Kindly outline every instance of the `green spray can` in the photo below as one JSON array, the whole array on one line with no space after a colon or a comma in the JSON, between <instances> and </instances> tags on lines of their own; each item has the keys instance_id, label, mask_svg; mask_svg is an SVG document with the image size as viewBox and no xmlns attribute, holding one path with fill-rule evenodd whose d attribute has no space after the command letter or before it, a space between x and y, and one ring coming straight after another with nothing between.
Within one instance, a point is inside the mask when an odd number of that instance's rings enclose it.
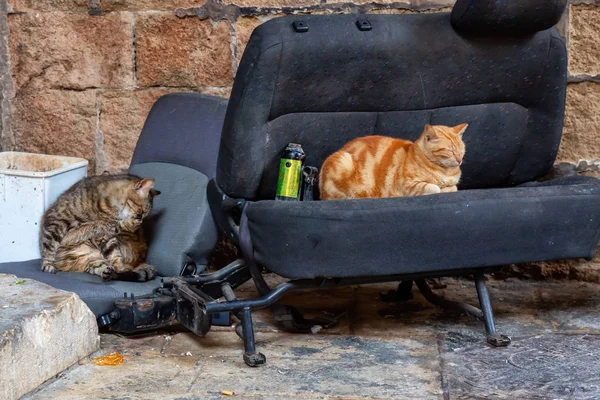
<instances>
[{"instance_id":1,"label":"green spray can","mask_svg":"<svg viewBox=\"0 0 600 400\"><path fill-rule=\"evenodd\" d=\"M276 200L293 201L299 200L300 192L300 186L302 175L301 173L305 156L304 152L300 144L289 143L283 151L281 155L276 194Z\"/></svg>"}]
</instances>

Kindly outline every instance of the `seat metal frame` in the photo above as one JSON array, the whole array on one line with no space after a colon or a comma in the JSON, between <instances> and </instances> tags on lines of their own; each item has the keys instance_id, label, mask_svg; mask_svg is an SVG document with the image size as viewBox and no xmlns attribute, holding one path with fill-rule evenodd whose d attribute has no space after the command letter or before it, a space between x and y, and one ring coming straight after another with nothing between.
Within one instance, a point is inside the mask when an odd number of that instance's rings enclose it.
<instances>
[{"instance_id":1,"label":"seat metal frame","mask_svg":"<svg viewBox=\"0 0 600 400\"><path fill-rule=\"evenodd\" d=\"M130 297L117 302L117 311L99 318L99 325L110 331L131 334L172 325L177 321L199 336L207 335L212 325L228 325L235 321L236 332L244 344L243 358L246 364L253 367L266 363L266 357L256 350L252 311L267 308L272 308L275 322L285 330L295 332L312 332L314 327L329 328L337 322L337 318L324 318L306 319L295 307L280 305L279 301L287 292L389 282L400 282L398 289L392 293L382 294L382 301L404 301L412 298L413 281L428 302L443 308L461 312L484 322L488 344L498 347L510 345L511 339L507 336L497 333L489 294L484 274L492 272L498 268L482 268L444 272L349 278L292 279L271 289L263 277L264 269L255 262L246 213L249 202L242 199L232 199L219 190L218 186L214 180L209 184L209 202L217 222L226 233L239 244L243 257L215 272L197 275L163 278L161 286L150 296L134 298ZM468 304L448 300L434 293L426 282L426 278L473 275L481 309ZM238 299L233 291L249 280L253 281L261 297L251 299Z\"/></svg>"}]
</instances>

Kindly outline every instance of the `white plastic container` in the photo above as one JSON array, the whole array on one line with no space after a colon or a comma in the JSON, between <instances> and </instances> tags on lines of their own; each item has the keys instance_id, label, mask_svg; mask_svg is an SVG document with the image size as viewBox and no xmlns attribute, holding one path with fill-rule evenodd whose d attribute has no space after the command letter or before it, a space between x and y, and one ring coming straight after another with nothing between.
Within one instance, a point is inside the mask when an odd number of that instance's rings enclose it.
<instances>
[{"instance_id":1,"label":"white plastic container","mask_svg":"<svg viewBox=\"0 0 600 400\"><path fill-rule=\"evenodd\" d=\"M60 195L78 181L87 176L88 161L82 158L46 155L42 154L15 152L0 152L0 262L19 261L41 258L39 246L40 222L44 212L53 204Z\"/></svg>"}]
</instances>

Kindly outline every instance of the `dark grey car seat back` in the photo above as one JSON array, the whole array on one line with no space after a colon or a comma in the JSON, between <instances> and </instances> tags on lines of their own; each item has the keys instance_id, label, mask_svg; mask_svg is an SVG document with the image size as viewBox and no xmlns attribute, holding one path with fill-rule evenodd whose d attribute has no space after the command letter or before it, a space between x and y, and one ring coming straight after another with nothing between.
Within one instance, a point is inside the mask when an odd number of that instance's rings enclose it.
<instances>
[{"instance_id":1,"label":"dark grey car seat back","mask_svg":"<svg viewBox=\"0 0 600 400\"><path fill-rule=\"evenodd\" d=\"M552 27L560 16L565 3L552 1L551 7L558 4L559 12L536 13L536 7L550 1L519 1L522 6L507 11L522 12L511 17L498 10L490 23L480 17L485 13L469 1L457 1L452 24L450 12L431 15L294 16L275 19L260 26L253 32L240 66L227 111L218 161L217 182L229 196L257 199L274 199L280 153L288 142L301 143L307 155L306 164L320 167L325 158L353 138L370 134L379 134L414 140L420 135L425 124L469 124L465 137L467 148L461 185L462 189L511 186L535 179L547 172L553 164L561 138L565 101L567 62L564 41ZM358 29L356 21L367 19L373 29L365 31ZM307 32L296 32L292 25L296 20L309 27ZM533 33L518 31L521 24L528 25L523 30L545 29ZM507 31L500 28L518 21L518 26ZM526 18L536 14L536 24L530 24Z\"/></svg>"},{"instance_id":2,"label":"dark grey car seat back","mask_svg":"<svg viewBox=\"0 0 600 400\"><path fill-rule=\"evenodd\" d=\"M152 212L144 222L145 234L149 245L147 262L155 266L162 276L172 276L187 273L203 271L216 244L218 234L207 199L206 190L209 179L214 178L219 144L227 101L221 98L193 93L174 93L160 97L151 109L133 155L129 172L138 175L155 179L155 188L161 191L161 195L155 198Z\"/></svg>"},{"instance_id":3,"label":"dark grey car seat back","mask_svg":"<svg viewBox=\"0 0 600 400\"><path fill-rule=\"evenodd\" d=\"M153 162L167 163L179 165L193 169L205 175L209 178L213 178L215 174L220 137L227 103L227 99L194 93L172 93L161 97L157 100L150 111L132 157L131 165Z\"/></svg>"}]
</instances>

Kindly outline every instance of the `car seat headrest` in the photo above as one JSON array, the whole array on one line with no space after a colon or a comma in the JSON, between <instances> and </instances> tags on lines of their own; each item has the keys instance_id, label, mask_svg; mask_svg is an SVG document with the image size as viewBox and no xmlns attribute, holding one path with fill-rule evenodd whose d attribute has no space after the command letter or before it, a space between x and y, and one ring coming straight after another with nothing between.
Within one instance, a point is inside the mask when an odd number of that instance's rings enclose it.
<instances>
[{"instance_id":1,"label":"car seat headrest","mask_svg":"<svg viewBox=\"0 0 600 400\"><path fill-rule=\"evenodd\" d=\"M558 23L567 4L567 0L457 0L453 8L451 16L452 25L457 31L480 34L529 34L548 29Z\"/></svg>"}]
</instances>

